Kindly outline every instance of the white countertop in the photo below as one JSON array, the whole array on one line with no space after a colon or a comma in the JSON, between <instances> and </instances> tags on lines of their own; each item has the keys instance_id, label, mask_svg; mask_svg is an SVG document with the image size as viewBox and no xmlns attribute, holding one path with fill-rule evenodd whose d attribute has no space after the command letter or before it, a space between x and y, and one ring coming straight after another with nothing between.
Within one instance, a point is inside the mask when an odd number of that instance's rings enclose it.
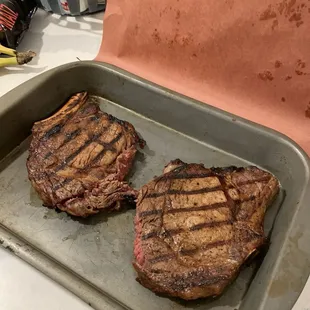
<instances>
[{"instance_id":1,"label":"white countertop","mask_svg":"<svg viewBox=\"0 0 310 310\"><path fill-rule=\"evenodd\" d=\"M20 46L19 50L33 50L39 54L29 66L6 68L0 68L0 96L27 80L46 70L78 59L83 60L89 60L94 59L101 43L103 13L82 17L63 17L49 14L39 10L34 17L30 28ZM86 310L91 308L72 294L12 254L0 248L0 310ZM304 291L292 310L310 310L310 281L308 281Z\"/></svg>"}]
</instances>

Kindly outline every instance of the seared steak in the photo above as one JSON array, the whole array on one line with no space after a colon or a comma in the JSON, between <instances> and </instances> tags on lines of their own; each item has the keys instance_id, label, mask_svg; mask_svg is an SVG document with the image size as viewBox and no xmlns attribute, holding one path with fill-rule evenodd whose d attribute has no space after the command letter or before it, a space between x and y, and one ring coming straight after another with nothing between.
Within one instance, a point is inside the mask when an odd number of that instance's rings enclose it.
<instances>
[{"instance_id":1,"label":"seared steak","mask_svg":"<svg viewBox=\"0 0 310 310\"><path fill-rule=\"evenodd\" d=\"M27 164L30 181L46 206L58 208L73 215L83 217L97 213L103 209L110 210L119 209L121 201L130 197L135 197L136 193L128 184L123 181L132 165L137 149L137 144L141 142L133 126L129 123L118 119L101 111L97 103L84 92L76 94L66 103L62 109L49 118L35 123L32 130L32 137Z\"/></svg>"},{"instance_id":2,"label":"seared steak","mask_svg":"<svg viewBox=\"0 0 310 310\"><path fill-rule=\"evenodd\" d=\"M255 167L239 168L233 167L208 169L198 164L186 164L179 160L175 160L166 167L164 174L141 188L137 201L137 213L135 219L135 227L136 235L134 247L134 253L135 257L134 266L138 274L138 280L141 284L155 292L177 297L188 300L217 295L221 294L226 286L236 277L241 266L252 253L256 252L265 240L263 226L265 212L279 190L279 184L276 178L269 173Z\"/></svg>"}]
</instances>

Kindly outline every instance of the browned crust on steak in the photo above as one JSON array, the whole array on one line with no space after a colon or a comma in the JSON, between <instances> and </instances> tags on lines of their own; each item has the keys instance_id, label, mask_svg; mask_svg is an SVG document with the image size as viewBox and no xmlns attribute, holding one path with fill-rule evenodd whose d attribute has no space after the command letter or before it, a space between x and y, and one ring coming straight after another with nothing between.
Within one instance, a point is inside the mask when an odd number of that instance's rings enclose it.
<instances>
[{"instance_id":1,"label":"browned crust on steak","mask_svg":"<svg viewBox=\"0 0 310 310\"><path fill-rule=\"evenodd\" d=\"M279 189L279 183L273 175L256 167L239 168L233 167L208 169L198 164L186 164L177 159L166 166L164 174L141 188L137 201L137 212L135 220L136 237L135 242L135 260L133 264L138 274L138 280L141 284L155 292L182 298L187 300L220 295L228 284L235 279L241 266L251 254L258 250L265 242L263 227L263 222L266 209L273 200Z\"/></svg>"},{"instance_id":2,"label":"browned crust on steak","mask_svg":"<svg viewBox=\"0 0 310 310\"><path fill-rule=\"evenodd\" d=\"M32 131L32 137L27 164L29 179L46 206L51 207L56 207L73 215L85 217L91 214L97 213L101 210L111 210L120 208L120 202L128 197L136 195L136 191L129 187L127 183L123 181L132 165L138 145L141 141L134 128L130 123L120 120L100 110L98 105L93 98L89 98L87 93L83 92L72 96L66 104L56 113L50 117L34 124Z\"/></svg>"}]
</instances>

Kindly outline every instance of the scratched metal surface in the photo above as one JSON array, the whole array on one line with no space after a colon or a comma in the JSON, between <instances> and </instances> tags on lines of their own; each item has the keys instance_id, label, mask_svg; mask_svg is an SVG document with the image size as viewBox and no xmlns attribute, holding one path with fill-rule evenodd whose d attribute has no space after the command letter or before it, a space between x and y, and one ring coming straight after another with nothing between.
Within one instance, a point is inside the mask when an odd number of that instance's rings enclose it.
<instances>
[{"instance_id":1,"label":"scratched metal surface","mask_svg":"<svg viewBox=\"0 0 310 310\"><path fill-rule=\"evenodd\" d=\"M256 273L260 264L259 260L242 270L235 282L228 288L222 297L216 300L202 300L187 303L172 299L160 297L139 285L135 280L136 275L131 265L134 235L133 218L136 211L128 210L108 215L103 213L89 218L80 220L44 207L29 183L25 164L28 153L29 138L25 140L8 156L0 162L0 224L16 236L22 238L29 246L37 249L57 265L65 267L69 272L78 276L75 280L80 288L86 283L90 284L109 298L114 299L120 307L137 310L144 309L156 310L207 309L227 310L236 309L271 309L266 306L260 307L261 297L254 306L247 301L268 294L266 284L272 284L272 275L279 252L286 240L288 225L285 221L286 216L292 216L298 211L289 209L301 196L302 186L292 188L295 192L290 191L294 178L294 164L299 174L303 167L302 163L291 163L289 156L290 152L281 143L273 149L271 155L264 155L265 151L261 148L259 160L256 153L251 155L255 150L255 146L246 150L250 155L246 158L227 151L229 147L218 148L221 142L212 144L214 134L211 127L200 136L190 129L195 127L194 120L189 119L184 126L184 131L175 129L180 123L172 119L179 116L170 112L171 126L163 120L161 123L156 106L144 113L143 106L131 108L125 107L126 92L118 98L104 90L96 90L96 94L101 92L102 96L96 97L102 110L132 123L147 142L147 147L139 152L130 176L130 181L137 188L148 181L155 175L159 175L164 165L172 159L179 158L186 162L200 162L208 166L224 166L233 165L242 166L250 164L260 165L276 174L284 187L274 205L268 210L265 221L265 230L268 235L273 228L271 239L272 243L263 264ZM86 301L91 301L95 309L117 309L102 302L92 301L92 294L85 295L77 288L74 292ZM33 254L32 265L46 273L36 262L36 255ZM15 241L13 249L18 256L19 248ZM200 111L194 111L192 117L198 119ZM234 127L237 120L234 118L229 120ZM298 258L307 253L301 254L294 250ZM266 132L264 139L268 139L270 133ZM169 99L177 100L174 95ZM270 296L276 300L279 296ZM288 309L284 303L282 309ZM215 135L221 136L220 130ZM278 219L273 229L276 216ZM289 290L284 294L292 294ZM125 81L119 78L121 84ZM283 208L289 211L282 212ZM63 285L68 286L64 280ZM284 200L285 190L287 195ZM201 128L205 127L201 122Z\"/></svg>"}]
</instances>

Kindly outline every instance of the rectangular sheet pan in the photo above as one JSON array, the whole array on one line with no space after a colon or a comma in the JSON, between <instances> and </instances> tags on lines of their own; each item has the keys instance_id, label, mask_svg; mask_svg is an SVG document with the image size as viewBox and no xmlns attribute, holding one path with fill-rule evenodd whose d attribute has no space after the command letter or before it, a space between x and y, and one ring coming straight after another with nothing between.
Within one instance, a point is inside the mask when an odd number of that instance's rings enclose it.
<instances>
[{"instance_id":1,"label":"rectangular sheet pan","mask_svg":"<svg viewBox=\"0 0 310 310\"><path fill-rule=\"evenodd\" d=\"M283 135L157 86L112 66L93 62L79 62L62 66L41 75L23 84L0 99L0 243L5 247L80 297L96 309L174 310L195 309L287 310L291 309L302 290L310 272L309 183L309 157L296 145ZM111 215L100 214L84 220L74 219L67 215L44 207L29 183L25 164L28 152L30 130L34 122L50 115L58 109L72 93L85 90L96 96L103 110L132 123L147 142L147 147L139 153L130 180L134 186L139 187L160 173L164 165L174 158L179 158L187 162L201 162L208 166L248 165L253 164L268 170L278 177L282 185L282 190L277 200L267 213L265 223L265 232L271 235L271 245L262 263L258 260L242 270L238 278L219 299L185 302L157 296L137 283L132 265L134 209Z\"/></svg>"}]
</instances>

